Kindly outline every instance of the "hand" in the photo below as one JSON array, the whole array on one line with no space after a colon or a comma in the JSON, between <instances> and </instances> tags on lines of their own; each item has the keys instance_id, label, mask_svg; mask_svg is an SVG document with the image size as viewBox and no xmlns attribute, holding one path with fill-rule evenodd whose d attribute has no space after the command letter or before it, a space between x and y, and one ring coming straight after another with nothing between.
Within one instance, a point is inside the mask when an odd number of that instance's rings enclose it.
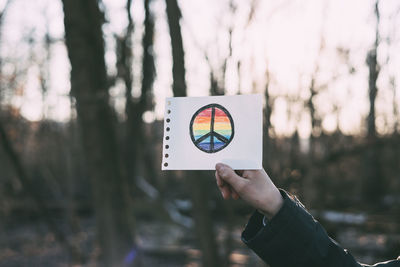
<instances>
[{"instance_id":1,"label":"hand","mask_svg":"<svg viewBox=\"0 0 400 267\"><path fill-rule=\"evenodd\" d=\"M217 184L225 200L231 198L236 199L241 198L250 205L257 209L269 219L278 213L283 204L283 199L279 191L273 183L265 171L266 170L246 170L239 172L240 176L230 167L226 164L218 163L216 166L216 173L215 173Z\"/></svg>"}]
</instances>

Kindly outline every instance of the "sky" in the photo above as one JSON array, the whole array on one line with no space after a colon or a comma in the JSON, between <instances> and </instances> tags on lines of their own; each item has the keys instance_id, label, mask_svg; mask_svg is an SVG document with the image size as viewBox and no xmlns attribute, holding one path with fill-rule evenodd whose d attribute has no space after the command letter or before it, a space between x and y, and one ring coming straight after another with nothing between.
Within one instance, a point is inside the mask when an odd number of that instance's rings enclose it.
<instances>
[{"instance_id":1,"label":"sky","mask_svg":"<svg viewBox=\"0 0 400 267\"><path fill-rule=\"evenodd\" d=\"M228 60L225 86L227 94L248 93L264 93L267 71L270 78L269 89L274 101L272 119L275 135L291 135L296 128L302 137L307 137L311 130L309 114L300 100L306 100L309 96L310 79L317 68L316 83L321 89L314 100L325 131L334 131L338 125L343 132L350 134L363 132L365 118L368 112L368 70L365 62L366 56L374 41L375 31L374 0L318 0L234 1L237 7L234 11L229 8L229 0L179 1L183 17L181 23L184 43L187 74L188 96L204 96L209 94L209 81L210 65L216 71L221 70L222 64L229 53L229 29L232 28L232 57ZM6 15L1 37L0 55L7 58L2 66L4 75L23 69L24 77L20 92L11 94L7 100L20 109L23 116L32 121L47 118L66 122L72 117L69 93L69 63L63 40L63 17L61 1L47 0L14 0ZM394 97L389 77L400 79L399 33L400 17L400 3L396 0L386 0L380 2L381 18L380 28L382 40L378 53L382 69L378 82L379 92L377 100L377 129L382 133L391 132L395 120L392 115L393 99L400 106L400 94ZM168 26L165 13L165 4L163 0L152 0L152 10L156 18L154 46L157 77L154 83L155 111L145 113L144 120L149 122L164 115L164 98L172 96L172 61ZM103 0L108 21L103 27L107 51L105 56L109 74L115 73L114 34L122 34L127 24L124 8L125 1ZM30 61L43 62L47 55L42 40L47 30L55 43L51 44L49 70L45 75L49 88L43 101L39 80L40 74L38 64ZM132 10L135 23L134 41L137 45L141 42L144 15L143 2L134 0ZM116 109L122 116L124 107L124 86L118 82L110 91ZM136 45L134 49L134 85L135 95L139 94L141 47ZM27 34L37 41L33 46L27 43ZM339 48L348 52L348 58L337 52ZM348 65L354 66L356 72L350 75ZM0 7L4 5L5 0L0 0ZM209 64L205 59L205 54L210 60ZM324 45L321 51L321 39Z\"/></svg>"}]
</instances>

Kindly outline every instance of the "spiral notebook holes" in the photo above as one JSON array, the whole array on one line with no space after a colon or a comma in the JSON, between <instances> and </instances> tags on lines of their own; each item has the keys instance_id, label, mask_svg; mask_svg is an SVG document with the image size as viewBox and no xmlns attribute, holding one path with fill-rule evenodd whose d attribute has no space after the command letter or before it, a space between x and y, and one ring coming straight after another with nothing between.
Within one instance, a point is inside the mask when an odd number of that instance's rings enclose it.
<instances>
[{"instance_id":1,"label":"spiral notebook holes","mask_svg":"<svg viewBox=\"0 0 400 267\"><path fill-rule=\"evenodd\" d=\"M166 123L170 123L170 118L166 118ZM166 132L170 132L170 127L166 127ZM164 162L164 167L168 167L168 162ZM167 140L171 139L170 138L170 136L168 135L164 138ZM167 153L165 153L164 157L167 158L169 157L169 154ZM169 108L167 111L167 114L171 114L171 110ZM169 149L169 145L167 143L165 146L165 149ZM169 106L171 105L171 101L168 101L167 104Z\"/></svg>"}]
</instances>

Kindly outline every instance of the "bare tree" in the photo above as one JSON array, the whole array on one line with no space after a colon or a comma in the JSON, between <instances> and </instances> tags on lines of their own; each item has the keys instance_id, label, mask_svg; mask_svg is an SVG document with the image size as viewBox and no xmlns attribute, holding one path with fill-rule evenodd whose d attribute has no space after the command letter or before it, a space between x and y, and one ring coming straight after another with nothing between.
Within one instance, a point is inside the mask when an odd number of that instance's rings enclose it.
<instances>
[{"instance_id":1,"label":"bare tree","mask_svg":"<svg viewBox=\"0 0 400 267\"><path fill-rule=\"evenodd\" d=\"M180 22L181 17L182 17L180 9L178 5L177 0L166 0L166 5L167 15L170 33L171 41L172 52L173 62L173 88L174 96L186 96L185 66L184 61L184 53Z\"/></svg>"},{"instance_id":2,"label":"bare tree","mask_svg":"<svg viewBox=\"0 0 400 267\"><path fill-rule=\"evenodd\" d=\"M4 20L4 18L10 4L11 4L12 0L7 0L3 8L0 12L0 44L1 46L2 36L2 28ZM2 72L2 59L0 56L0 75ZM1 101L2 85L0 82L0 103L1 105ZM1 74L0 76L1 78Z\"/></svg>"},{"instance_id":3,"label":"bare tree","mask_svg":"<svg viewBox=\"0 0 400 267\"><path fill-rule=\"evenodd\" d=\"M202 258L203 266L212 267L221 266L211 217L210 210L207 199L208 191L206 187L203 172L186 172L190 179L188 179L188 186L191 192L197 237L200 243L203 254ZM171 40L173 63L173 90L174 96L187 96L185 76L184 53L180 25L181 12L177 2L177 0L166 0L166 9L169 25Z\"/></svg>"},{"instance_id":4,"label":"bare tree","mask_svg":"<svg viewBox=\"0 0 400 267\"><path fill-rule=\"evenodd\" d=\"M144 26L144 32L142 40L143 51L142 66L142 72L141 95L137 98L133 98L132 93L132 82L133 84L132 71L133 64L132 59L132 46L133 22L131 12L131 8L132 0L127 0L126 11L128 19L128 24L126 32L123 37L117 37L117 62L118 76L124 81L126 89L126 118L125 155L126 158L125 163L128 177L130 183L135 181L134 177L138 174L139 161L142 157L136 157L137 153L142 151L146 151L146 158L151 159L153 155L149 155L151 149L140 149L148 143L148 137L144 133L142 117L145 111L151 109L153 105L153 99L152 88L155 76L155 71L153 51L154 25L154 19L150 7L152 0L144 0L145 15ZM135 192L136 186L132 184L132 188ZM134 158L138 159L135 161L131 160ZM155 169L152 167L147 170Z\"/></svg>"},{"instance_id":5,"label":"bare tree","mask_svg":"<svg viewBox=\"0 0 400 267\"><path fill-rule=\"evenodd\" d=\"M368 53L366 61L369 71L369 104L370 108L367 120L367 137L370 148L365 155L365 180L363 184L363 192L365 200L372 206L379 206L383 193L384 183L381 170L380 169L381 164L380 163L379 148L377 145L377 133L375 120L376 120L375 104L378 91L377 82L379 76L380 68L378 61L378 49L380 42L380 19L379 0L377 0L374 7L374 11L376 19L375 32L375 41L373 47Z\"/></svg>"},{"instance_id":6,"label":"bare tree","mask_svg":"<svg viewBox=\"0 0 400 267\"><path fill-rule=\"evenodd\" d=\"M399 121L400 119L399 114L399 110L397 102L397 86L398 86L396 77L394 73L389 71L389 81L392 92L392 113L394 120L393 130L393 134L396 135L399 133ZM393 46L393 42L396 40L397 34L397 27L396 23L393 23L391 27L390 34L390 35L387 39L387 43L389 50L390 51L394 51L391 53L393 53L396 48ZM400 14L400 5L399 7L394 13L392 16L392 20L396 22L396 20ZM390 53L387 54L386 62L385 62L387 66L391 63L391 58L392 54Z\"/></svg>"},{"instance_id":7,"label":"bare tree","mask_svg":"<svg viewBox=\"0 0 400 267\"><path fill-rule=\"evenodd\" d=\"M316 59L313 72L312 72L310 81L309 88L310 95L305 104L307 108L310 115L311 125L310 146L309 155L311 164L316 158L316 148L317 140L316 139L321 132L321 120L318 115L316 110L315 103L315 98L319 92L319 86L317 83L317 79L320 73L320 59L323 53L325 48L324 28L322 25L320 40L319 48ZM303 192L304 196L304 200L307 204L311 205L317 198L318 190L316 190L317 176L316 171L309 167L309 173L306 178L304 184L304 188ZM298 141L296 136L294 140Z\"/></svg>"},{"instance_id":8,"label":"bare tree","mask_svg":"<svg viewBox=\"0 0 400 267\"><path fill-rule=\"evenodd\" d=\"M137 119L136 123L130 127L136 127L139 135L135 142L138 142L137 149L137 158L141 159L145 170L147 172L149 180L155 182L157 175L154 168L154 158L153 151L150 147L152 143L151 139L153 135L151 131L145 132L143 120L143 115L146 110L153 110L153 87L154 79L156 74L153 51L154 27L154 19L151 10L151 0L144 0L145 16L144 24L145 28L142 43L143 50L142 69L142 75L141 94L140 99L136 105L138 105L137 112L140 117L136 117Z\"/></svg>"},{"instance_id":9,"label":"bare tree","mask_svg":"<svg viewBox=\"0 0 400 267\"><path fill-rule=\"evenodd\" d=\"M396 100L397 95L396 80L394 76L391 76L390 79L390 84L392 88L393 98L392 107L393 105L392 111L394 119L395 120L393 128L394 128L394 134L398 134L399 130L399 122L400 118L399 117L399 113L398 106Z\"/></svg>"},{"instance_id":10,"label":"bare tree","mask_svg":"<svg viewBox=\"0 0 400 267\"><path fill-rule=\"evenodd\" d=\"M228 54L222 58L218 64L213 64L209 55L208 49L211 45L206 46L208 47L203 47L196 41L194 36L193 31L190 31L194 43L199 50L204 54L204 58L209 68L210 92L211 95L224 95L226 90L226 78L228 63L232 58L233 52L233 43L234 21L235 21L234 16L237 8L233 1L229 1L229 15L232 16L232 20L226 30L224 27L223 31L227 30L228 34ZM237 72L240 76L240 64L238 61L237 66ZM214 43L218 45L218 36ZM239 86L239 92L240 90L240 84ZM216 31L219 32L219 30Z\"/></svg>"},{"instance_id":11,"label":"bare tree","mask_svg":"<svg viewBox=\"0 0 400 267\"><path fill-rule=\"evenodd\" d=\"M375 112L375 103L378 90L377 85L377 80L379 75L380 69L377 58L377 52L380 40L379 30L380 22L379 1L376 1L375 6L376 25L375 32L375 41L373 47L369 52L367 56L367 60L366 60L369 70L369 102L370 108L367 120L367 132L369 137L374 137L376 134L376 126L375 121L376 117Z\"/></svg>"},{"instance_id":12,"label":"bare tree","mask_svg":"<svg viewBox=\"0 0 400 267\"><path fill-rule=\"evenodd\" d=\"M268 153L271 143L271 138L269 132L272 126L271 122L271 118L273 107L273 99L270 93L271 74L267 66L265 75L266 79L265 90L264 95L266 103L264 110L264 153Z\"/></svg>"},{"instance_id":13,"label":"bare tree","mask_svg":"<svg viewBox=\"0 0 400 267\"><path fill-rule=\"evenodd\" d=\"M33 203L34 210L45 222L49 229L54 235L56 239L71 255L72 260L76 263L81 263L83 259L82 255L76 247L67 239L65 234L59 227L53 219L44 199L41 195L35 188L35 184L23 163L21 156L15 148L4 124L3 123L1 115L0 118L0 148L4 150L10 164L14 171L19 182L22 186L22 190ZM1 43L1 38L2 28L6 12L11 4L12 0L8 0L3 8L0 12L0 45ZM2 71L2 59L0 56L0 78ZM0 96L3 88L2 83L0 83ZM2 111L0 108L0 115Z\"/></svg>"},{"instance_id":14,"label":"bare tree","mask_svg":"<svg viewBox=\"0 0 400 267\"><path fill-rule=\"evenodd\" d=\"M71 93L76 97L78 118L80 125L84 150L88 172L93 190L96 219L97 235L101 252L102 259L101 263L106 266L121 266L127 254L134 248L133 227L131 215L130 200L127 194L126 180L123 175L117 146L113 112L109 104L108 85L104 53L104 42L101 28L104 18L96 0L81 1L77 0L63 0L66 44L71 65Z\"/></svg>"}]
</instances>

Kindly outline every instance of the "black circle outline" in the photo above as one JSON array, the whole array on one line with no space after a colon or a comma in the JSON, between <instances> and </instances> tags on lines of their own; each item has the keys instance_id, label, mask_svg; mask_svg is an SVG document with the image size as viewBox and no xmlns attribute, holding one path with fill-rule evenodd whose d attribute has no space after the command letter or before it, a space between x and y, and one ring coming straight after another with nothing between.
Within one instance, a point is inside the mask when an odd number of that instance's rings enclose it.
<instances>
[{"instance_id":1,"label":"black circle outline","mask_svg":"<svg viewBox=\"0 0 400 267\"><path fill-rule=\"evenodd\" d=\"M200 150L207 153L215 153L227 147L232 140L234 136L234 122L231 115L228 110L224 107L218 104L214 103L213 103L202 107L195 112L190 122L189 129L191 139L194 145ZM229 119L231 126L232 133L229 140L222 146L219 148L215 150L206 150L196 145L193 133L193 125L194 121L198 114L204 110L210 108L214 108L212 107L216 108L215 107L220 109L226 114Z\"/></svg>"}]
</instances>

